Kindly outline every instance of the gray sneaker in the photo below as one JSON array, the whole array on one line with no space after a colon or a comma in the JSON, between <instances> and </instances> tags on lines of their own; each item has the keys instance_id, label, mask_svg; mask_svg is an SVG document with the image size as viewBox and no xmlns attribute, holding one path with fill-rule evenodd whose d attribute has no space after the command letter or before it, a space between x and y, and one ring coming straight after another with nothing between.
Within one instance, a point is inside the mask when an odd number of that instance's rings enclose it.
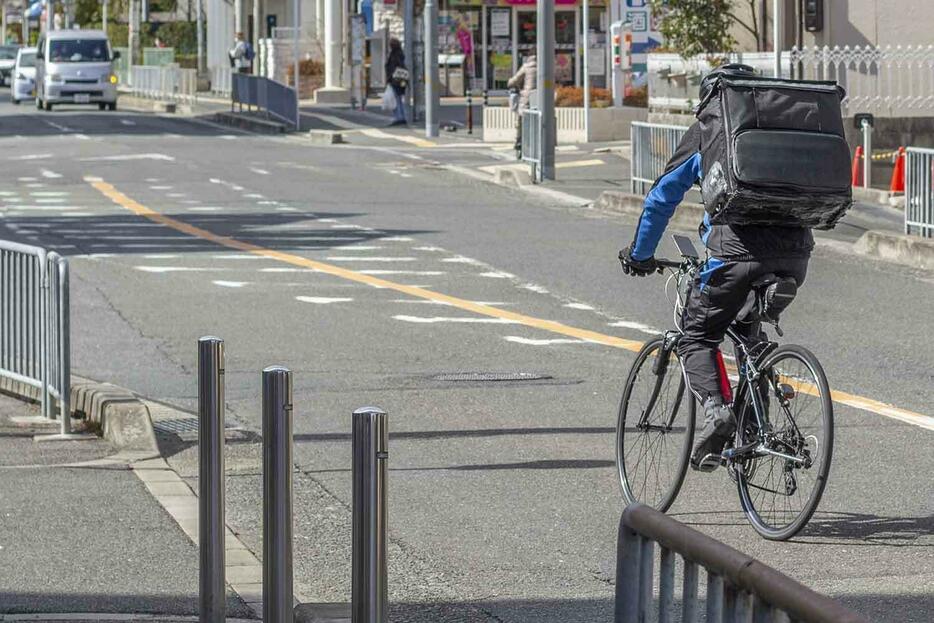
<instances>
[{"instance_id":1,"label":"gray sneaker","mask_svg":"<svg viewBox=\"0 0 934 623\"><path fill-rule=\"evenodd\" d=\"M734 433L736 426L735 417L730 407L724 404L717 398L709 397L704 404L705 420L696 442L691 458L691 467L698 471L709 472L714 470L721 465L721 454L724 447Z\"/></svg>"}]
</instances>

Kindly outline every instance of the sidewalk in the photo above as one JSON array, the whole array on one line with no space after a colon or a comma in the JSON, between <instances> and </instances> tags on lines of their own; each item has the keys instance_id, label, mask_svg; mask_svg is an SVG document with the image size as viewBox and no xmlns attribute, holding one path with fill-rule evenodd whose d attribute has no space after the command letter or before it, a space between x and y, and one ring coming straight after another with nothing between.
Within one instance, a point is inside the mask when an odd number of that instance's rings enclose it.
<instances>
[{"instance_id":1,"label":"sidewalk","mask_svg":"<svg viewBox=\"0 0 934 623\"><path fill-rule=\"evenodd\" d=\"M114 448L100 438L86 441L34 441L32 435L56 431L47 424L21 423L13 419L37 414L37 407L0 395L0 616L0 621L22 620L15 614L38 613L48 616L30 616L29 621L114 620L114 614L121 621L181 620L198 614L198 549L154 499L128 465L100 459L114 454ZM228 617L253 618L252 611L232 593L228 593ZM172 615L166 619L134 614Z\"/></svg>"}]
</instances>

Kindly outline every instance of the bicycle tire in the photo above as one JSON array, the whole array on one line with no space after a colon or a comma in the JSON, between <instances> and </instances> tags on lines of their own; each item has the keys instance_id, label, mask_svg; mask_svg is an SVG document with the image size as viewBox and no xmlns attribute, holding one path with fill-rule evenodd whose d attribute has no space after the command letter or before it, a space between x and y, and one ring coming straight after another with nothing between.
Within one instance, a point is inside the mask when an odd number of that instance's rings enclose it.
<instances>
[{"instance_id":1,"label":"bicycle tire","mask_svg":"<svg viewBox=\"0 0 934 623\"><path fill-rule=\"evenodd\" d=\"M761 468L758 463L738 462L736 482L743 510L754 529L763 537L770 540L782 541L790 539L804 528L818 507L828 479L833 451L833 408L829 385L822 367L815 355L805 348L797 345L783 345L768 354L758 368L771 376L784 360L796 360L810 372L814 382L783 374L781 378L796 382L794 401L804 395L814 397L815 391L820 410L820 424L823 435L820 439L814 434L804 436L804 429L809 429L803 419L799 425L800 407L798 416L791 416L790 406L782 407L781 411L792 424L796 435L803 438L806 443L812 436L817 447L818 462L813 478L813 486L800 510L794 512L794 518L783 525L773 525L776 513L767 511L756 500L750 489L780 493L750 482ZM790 462L773 456L751 459L757 462L763 459L770 461L768 477L771 481L775 464L782 462L782 478L785 490L784 496L789 498L797 492L797 486L800 476L795 476ZM739 436L750 426L757 426L748 387L737 420L737 447L743 443Z\"/></svg>"},{"instance_id":2,"label":"bicycle tire","mask_svg":"<svg viewBox=\"0 0 934 623\"><path fill-rule=\"evenodd\" d=\"M639 502L651 506L661 512L665 512L675 500L683 483L688 467L695 426L695 401L688 387L677 355L673 353L660 382L652 369L655 358L651 356L664 344L661 337L646 343L637 355L628 375L621 400L618 414L616 444L616 461L621 489L627 505ZM678 386L676 390L676 403L672 406L667 402L659 412L674 413L672 424L676 418L683 424L679 427L671 426L668 433L657 432L659 437L681 433L682 439L674 441L681 444L680 448L674 447L671 459L674 464L670 471L670 477L660 490L656 482L653 490L657 493L652 496L643 495L648 487L647 480L653 464L648 464L649 471L643 479L640 496L635 491L640 487L634 487L637 473L634 465L627 469L626 449L627 439L634 440L636 434L645 435L652 431L626 430L627 418L638 411L640 420L644 411L634 404L633 391L641 377L670 387L671 374L678 374ZM659 478L660 462L654 462L655 478ZM648 378L639 376L647 370ZM633 424L632 416L627 422ZM628 482L632 476L634 483ZM643 439L641 443L646 444L647 440Z\"/></svg>"}]
</instances>

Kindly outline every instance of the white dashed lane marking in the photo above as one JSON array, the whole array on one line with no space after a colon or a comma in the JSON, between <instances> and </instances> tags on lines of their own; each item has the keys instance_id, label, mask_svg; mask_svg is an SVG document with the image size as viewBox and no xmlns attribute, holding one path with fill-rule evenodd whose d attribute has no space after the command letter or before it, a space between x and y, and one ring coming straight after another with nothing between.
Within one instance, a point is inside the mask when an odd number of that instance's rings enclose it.
<instances>
[{"instance_id":1,"label":"white dashed lane marking","mask_svg":"<svg viewBox=\"0 0 934 623\"><path fill-rule=\"evenodd\" d=\"M216 285L221 287L234 288L242 288L250 282L235 281L231 281L215 280L211 282Z\"/></svg>"},{"instance_id":2,"label":"white dashed lane marking","mask_svg":"<svg viewBox=\"0 0 934 623\"><path fill-rule=\"evenodd\" d=\"M565 344L581 344L594 343L589 341L564 338L548 339L533 339L516 336L505 336L504 339L509 342L521 344L525 345L542 346Z\"/></svg>"},{"instance_id":3,"label":"white dashed lane marking","mask_svg":"<svg viewBox=\"0 0 934 623\"><path fill-rule=\"evenodd\" d=\"M296 300L314 304L328 304L346 302L352 302L354 298L332 297L324 297L302 296L295 296Z\"/></svg>"}]
</instances>

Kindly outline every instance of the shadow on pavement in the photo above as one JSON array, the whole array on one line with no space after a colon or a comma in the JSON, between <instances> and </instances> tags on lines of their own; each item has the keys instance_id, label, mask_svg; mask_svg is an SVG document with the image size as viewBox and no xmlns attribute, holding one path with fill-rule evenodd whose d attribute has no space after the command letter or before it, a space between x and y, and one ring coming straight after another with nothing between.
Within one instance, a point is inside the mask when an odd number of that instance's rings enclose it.
<instances>
[{"instance_id":1,"label":"shadow on pavement","mask_svg":"<svg viewBox=\"0 0 934 623\"><path fill-rule=\"evenodd\" d=\"M0 590L0 614L51 613L93 613L112 614L119 613L185 615L197 615L199 611L198 587L193 585L191 594L102 594L73 592L38 591L21 592ZM234 617L253 618L252 612L234 593L227 593L227 615ZM170 573L169 569L153 568L152 574ZM41 615L34 618L42 621ZM58 619L65 622L69 619Z\"/></svg>"},{"instance_id":2,"label":"shadow on pavement","mask_svg":"<svg viewBox=\"0 0 934 623\"><path fill-rule=\"evenodd\" d=\"M236 133L234 129L208 123L193 123L190 118L163 116L135 111L100 112L87 107L65 106L49 112L36 110L32 102L25 102L11 112L0 116L0 138L13 136L34 137L67 136L71 134L82 134L86 136L155 136L173 134L188 137L212 137ZM211 121L214 116L200 116L193 119L203 121ZM1 103L7 98L0 98Z\"/></svg>"},{"instance_id":3,"label":"shadow on pavement","mask_svg":"<svg viewBox=\"0 0 934 623\"><path fill-rule=\"evenodd\" d=\"M84 217L57 216L53 217L7 216L4 221L19 242L44 246L65 256L98 253L129 255L133 254L217 252L221 247L215 242L192 236L167 227L157 227L147 219L127 213ZM345 229L307 227L293 227L295 223L310 221L316 218L346 219L363 216L363 213L273 213L252 212L248 213L219 213L214 215L166 214L171 218L206 230L217 235L233 238L269 249L282 251L325 250L398 236L413 236L436 233L432 230L397 229L367 230L349 228ZM22 238L23 231L34 232L39 240L33 241Z\"/></svg>"},{"instance_id":4,"label":"shadow on pavement","mask_svg":"<svg viewBox=\"0 0 934 623\"><path fill-rule=\"evenodd\" d=\"M425 440L459 438L481 438L505 436L577 434L608 434L616 432L614 427L540 427L536 428L512 428L464 430L413 431L389 432L389 440ZM297 434L292 437L295 442L345 441L351 441L351 435L347 433L325 433L313 434Z\"/></svg>"}]
</instances>

